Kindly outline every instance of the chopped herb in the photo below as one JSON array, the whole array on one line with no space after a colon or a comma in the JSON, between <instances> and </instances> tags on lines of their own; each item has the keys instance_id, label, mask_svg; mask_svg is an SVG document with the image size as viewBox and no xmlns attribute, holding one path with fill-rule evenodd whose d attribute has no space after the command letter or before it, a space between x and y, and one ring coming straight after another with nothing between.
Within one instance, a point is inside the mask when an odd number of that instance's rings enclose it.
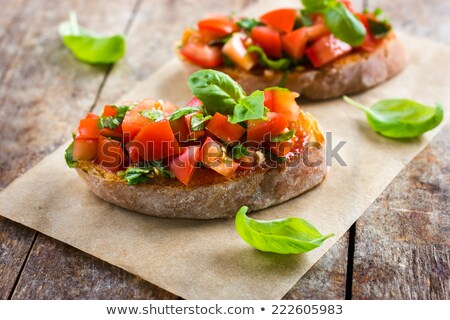
<instances>
[{"instance_id":1,"label":"chopped herb","mask_svg":"<svg viewBox=\"0 0 450 320\"><path fill-rule=\"evenodd\" d=\"M250 153L246 147L239 143L239 144L233 147L232 150L232 158L238 160L242 159L241 158L250 156Z\"/></svg>"},{"instance_id":2,"label":"chopped herb","mask_svg":"<svg viewBox=\"0 0 450 320\"><path fill-rule=\"evenodd\" d=\"M288 69L291 63L291 60L287 58L282 58L277 60L273 60L269 58L268 57L262 48L254 45L252 45L248 47L247 51L251 53L251 52L255 52L259 54L260 58L259 60L259 64L263 67L267 67L274 70L284 70Z\"/></svg>"},{"instance_id":3,"label":"chopped herb","mask_svg":"<svg viewBox=\"0 0 450 320\"><path fill-rule=\"evenodd\" d=\"M167 178L174 178L173 173L163 166L162 162L158 161L152 161L150 162L141 163L136 167L128 167L125 172L120 175L130 185L142 184L148 181L156 176L161 175Z\"/></svg>"},{"instance_id":4,"label":"chopped herb","mask_svg":"<svg viewBox=\"0 0 450 320\"><path fill-rule=\"evenodd\" d=\"M163 111L155 109L151 110L146 110L140 111L140 114L145 117L153 121L154 122L158 122L164 120L164 115Z\"/></svg>"},{"instance_id":5,"label":"chopped herb","mask_svg":"<svg viewBox=\"0 0 450 320\"><path fill-rule=\"evenodd\" d=\"M310 13L306 10L301 10L301 18L302 26L311 26L313 25L313 21Z\"/></svg>"},{"instance_id":6,"label":"chopped herb","mask_svg":"<svg viewBox=\"0 0 450 320\"><path fill-rule=\"evenodd\" d=\"M209 115L206 116L200 113L198 113L191 116L190 129L192 131L200 131L205 129L206 125L206 121L210 120L212 117L213 116Z\"/></svg>"},{"instance_id":7,"label":"chopped herb","mask_svg":"<svg viewBox=\"0 0 450 320\"><path fill-rule=\"evenodd\" d=\"M117 113L114 117L110 116L103 116L103 115L99 118L97 126L101 129L106 128L114 129L120 125L121 125L127 111L131 110L134 106L136 104L133 104L129 106L125 105L121 105L117 106L113 105L112 107L114 107L117 109Z\"/></svg>"},{"instance_id":8,"label":"chopped herb","mask_svg":"<svg viewBox=\"0 0 450 320\"><path fill-rule=\"evenodd\" d=\"M392 28L388 21L387 20L381 21L380 21L373 19L369 18L367 19L370 31L376 39L380 39L384 37L390 32Z\"/></svg>"},{"instance_id":9,"label":"chopped herb","mask_svg":"<svg viewBox=\"0 0 450 320\"><path fill-rule=\"evenodd\" d=\"M186 107L180 108L176 110L171 114L169 115L167 119L170 121L173 121L178 119L186 115L203 110L199 107L192 107L188 106Z\"/></svg>"},{"instance_id":10,"label":"chopped herb","mask_svg":"<svg viewBox=\"0 0 450 320\"><path fill-rule=\"evenodd\" d=\"M295 134L295 129L293 129L287 132L283 133L282 133L276 136L271 139L271 142L283 142L291 139Z\"/></svg>"},{"instance_id":11,"label":"chopped herb","mask_svg":"<svg viewBox=\"0 0 450 320\"><path fill-rule=\"evenodd\" d=\"M71 168L73 168L77 166L77 162L73 157L74 141L72 141L72 142L67 148L65 151L65 158L67 165Z\"/></svg>"},{"instance_id":12,"label":"chopped herb","mask_svg":"<svg viewBox=\"0 0 450 320\"><path fill-rule=\"evenodd\" d=\"M235 23L241 28L247 31L252 31L252 30L255 26L259 26L263 25L263 23L256 19L252 18L244 18L239 21Z\"/></svg>"}]
</instances>

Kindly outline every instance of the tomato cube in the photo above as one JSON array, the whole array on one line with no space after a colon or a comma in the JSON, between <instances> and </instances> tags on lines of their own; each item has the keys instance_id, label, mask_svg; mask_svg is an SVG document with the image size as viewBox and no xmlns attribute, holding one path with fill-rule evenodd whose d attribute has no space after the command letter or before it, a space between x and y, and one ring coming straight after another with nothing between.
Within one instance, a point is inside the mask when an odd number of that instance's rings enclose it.
<instances>
[{"instance_id":1,"label":"tomato cube","mask_svg":"<svg viewBox=\"0 0 450 320\"><path fill-rule=\"evenodd\" d=\"M149 99L145 99L132 109L127 112L123 120L122 125L122 129L125 137L126 137L130 140L132 140L142 128L152 123L152 120L141 115L140 112L146 110L153 110L155 106L155 101Z\"/></svg>"},{"instance_id":2,"label":"tomato cube","mask_svg":"<svg viewBox=\"0 0 450 320\"><path fill-rule=\"evenodd\" d=\"M298 93L290 91L284 88L272 88L264 90L264 94L265 98L264 105L271 110L270 111L282 114L286 119L287 121L292 122L297 120L300 110L298 105L295 100L299 95Z\"/></svg>"},{"instance_id":3,"label":"tomato cube","mask_svg":"<svg viewBox=\"0 0 450 320\"><path fill-rule=\"evenodd\" d=\"M80 120L77 132L76 133L76 138L85 139L98 139L100 132L100 130L97 125L98 121L98 118L92 118L87 118Z\"/></svg>"},{"instance_id":4,"label":"tomato cube","mask_svg":"<svg viewBox=\"0 0 450 320\"><path fill-rule=\"evenodd\" d=\"M222 52L230 58L235 64L243 69L248 71L255 65L257 61L254 56L248 53L247 49L244 45L242 37L240 34L237 33L232 35L232 36L225 44L222 49Z\"/></svg>"},{"instance_id":5,"label":"tomato cube","mask_svg":"<svg viewBox=\"0 0 450 320\"><path fill-rule=\"evenodd\" d=\"M189 182L193 175L197 162L200 158L200 146L191 146L187 147L180 148L180 154L173 159L169 164L169 169L184 185L188 185Z\"/></svg>"},{"instance_id":6,"label":"tomato cube","mask_svg":"<svg viewBox=\"0 0 450 320\"><path fill-rule=\"evenodd\" d=\"M286 32L290 32L293 28L295 23L297 13L297 9L279 9L268 12L260 17L261 22L276 29L280 31Z\"/></svg>"},{"instance_id":7,"label":"tomato cube","mask_svg":"<svg viewBox=\"0 0 450 320\"><path fill-rule=\"evenodd\" d=\"M74 140L73 157L74 160L91 160L95 159L97 155L98 139L82 139L78 138Z\"/></svg>"},{"instance_id":8,"label":"tomato cube","mask_svg":"<svg viewBox=\"0 0 450 320\"><path fill-rule=\"evenodd\" d=\"M336 38L330 34L331 35L321 37L320 39L313 43L310 47L306 49L306 54L310 60L314 67L318 68L351 51L352 47L348 44Z\"/></svg>"},{"instance_id":9,"label":"tomato cube","mask_svg":"<svg viewBox=\"0 0 450 320\"><path fill-rule=\"evenodd\" d=\"M98 141L97 160L100 165L106 169L110 171L115 172L122 168L124 161L125 157L120 142L101 136L100 136Z\"/></svg>"},{"instance_id":10,"label":"tomato cube","mask_svg":"<svg viewBox=\"0 0 450 320\"><path fill-rule=\"evenodd\" d=\"M200 155L202 163L218 173L228 178L232 177L239 166L239 164L226 155L224 148L220 143L215 141L209 136L205 141L201 149Z\"/></svg>"},{"instance_id":11,"label":"tomato cube","mask_svg":"<svg viewBox=\"0 0 450 320\"><path fill-rule=\"evenodd\" d=\"M279 32L269 27L265 26L257 26L252 29L251 36L254 42L260 46L269 57L278 58L282 58L282 51L281 38Z\"/></svg>"},{"instance_id":12,"label":"tomato cube","mask_svg":"<svg viewBox=\"0 0 450 320\"><path fill-rule=\"evenodd\" d=\"M247 140L250 142L254 142L261 143L259 142L270 141L274 137L281 133L287 128L289 124L285 117L281 114L272 112L269 112L267 116L269 118L267 121L263 120L247 120Z\"/></svg>"},{"instance_id":13,"label":"tomato cube","mask_svg":"<svg viewBox=\"0 0 450 320\"><path fill-rule=\"evenodd\" d=\"M210 121L206 127L207 130L223 141L229 143L238 141L246 131L243 127L238 124L233 124L229 122L227 117L217 112Z\"/></svg>"},{"instance_id":14,"label":"tomato cube","mask_svg":"<svg viewBox=\"0 0 450 320\"><path fill-rule=\"evenodd\" d=\"M301 28L283 35L281 39L283 48L288 54L291 58L297 59L301 58L304 54L308 38L307 37L307 32L306 28Z\"/></svg>"}]
</instances>

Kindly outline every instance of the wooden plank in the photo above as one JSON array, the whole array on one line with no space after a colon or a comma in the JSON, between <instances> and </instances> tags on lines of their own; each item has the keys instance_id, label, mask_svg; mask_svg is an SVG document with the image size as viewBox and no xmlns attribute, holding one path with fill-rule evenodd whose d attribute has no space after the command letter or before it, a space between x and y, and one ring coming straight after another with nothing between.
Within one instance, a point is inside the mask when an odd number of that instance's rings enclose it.
<instances>
[{"instance_id":1,"label":"wooden plank","mask_svg":"<svg viewBox=\"0 0 450 320\"><path fill-rule=\"evenodd\" d=\"M315 300L322 299L331 299L340 300L345 298L347 267L347 260L349 236L347 232L292 288L283 298L290 300L302 300L311 299Z\"/></svg>"},{"instance_id":2,"label":"wooden plank","mask_svg":"<svg viewBox=\"0 0 450 320\"><path fill-rule=\"evenodd\" d=\"M67 19L69 11L73 10L77 12L81 24L99 31L104 30L112 33L123 32L135 3L126 0L113 2L105 6L97 2L61 1L53 1L2 1L0 15L0 138L0 190L7 186L11 181L30 168L62 143L68 140L73 129L80 117L88 111L94 103L106 71L105 67L91 66L79 63L62 44L57 31L59 22ZM0 238L1 242L0 269L2 280L0 287L0 297L7 298L14 286L35 234L32 230L2 218L0 222Z\"/></svg>"},{"instance_id":3,"label":"wooden plank","mask_svg":"<svg viewBox=\"0 0 450 320\"><path fill-rule=\"evenodd\" d=\"M25 227L2 217L0 217L0 273L1 277L0 286L0 299L8 299L12 289L15 285L17 279L36 234L36 231Z\"/></svg>"},{"instance_id":4,"label":"wooden plank","mask_svg":"<svg viewBox=\"0 0 450 320\"><path fill-rule=\"evenodd\" d=\"M37 239L12 298L17 299L176 299L177 297L119 268L109 264L49 237L39 234Z\"/></svg>"},{"instance_id":5,"label":"wooden plank","mask_svg":"<svg viewBox=\"0 0 450 320\"><path fill-rule=\"evenodd\" d=\"M450 217L449 213L450 203L450 125L447 125L444 129L400 174L357 222L352 291L354 299L450 299L450 256L449 251L450 241L448 235L450 228Z\"/></svg>"}]
</instances>

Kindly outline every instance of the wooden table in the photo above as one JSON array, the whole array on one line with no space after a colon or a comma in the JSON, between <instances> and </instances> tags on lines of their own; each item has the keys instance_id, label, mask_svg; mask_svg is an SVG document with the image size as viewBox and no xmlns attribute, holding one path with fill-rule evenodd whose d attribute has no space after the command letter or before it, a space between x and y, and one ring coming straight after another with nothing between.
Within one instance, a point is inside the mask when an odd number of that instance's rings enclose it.
<instances>
[{"instance_id":1,"label":"wooden table","mask_svg":"<svg viewBox=\"0 0 450 320\"><path fill-rule=\"evenodd\" d=\"M18 0L14 1L0 0L0 165L0 190L29 169L67 140L80 117L96 106L114 101L138 82L148 76L173 56L172 45L179 36L184 26L189 26L210 11L227 13L233 10L237 11L253 2L244 0L182 0L134 0L96 1ZM285 299L449 299L449 259L450 129L448 125L399 175L343 237L286 295ZM0 217L0 297L6 299L174 299L178 297L120 269L24 226ZM61 43L57 31L58 23L66 19L70 10L76 10L81 24L96 30L114 33L125 32L128 37L126 57L114 66L104 67L89 66L77 61ZM379 0L374 2L382 6L397 28L442 42L450 42L450 28L444 24L450 14L449 1L430 0L417 5L415 1L399 0Z\"/></svg>"}]
</instances>

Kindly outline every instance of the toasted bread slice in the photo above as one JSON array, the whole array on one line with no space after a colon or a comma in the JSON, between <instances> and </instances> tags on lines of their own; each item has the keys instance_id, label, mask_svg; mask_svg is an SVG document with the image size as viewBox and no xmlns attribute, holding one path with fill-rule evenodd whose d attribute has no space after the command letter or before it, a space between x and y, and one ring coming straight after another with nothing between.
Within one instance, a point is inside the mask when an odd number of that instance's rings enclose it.
<instances>
[{"instance_id":1,"label":"toasted bread slice","mask_svg":"<svg viewBox=\"0 0 450 320\"><path fill-rule=\"evenodd\" d=\"M77 171L80 176L98 197L118 206L145 214L159 217L201 219L226 218L233 217L242 205L247 205L251 211L262 209L284 202L309 190L322 182L326 174L325 152L323 146L309 148L289 159L285 165L248 172L245 171L231 179L227 179L206 168L197 169L191 182L187 187L175 179L153 179L150 183L138 185L129 185L115 174L105 170L99 165L86 161L79 161Z\"/></svg>"},{"instance_id":2,"label":"toasted bread slice","mask_svg":"<svg viewBox=\"0 0 450 320\"><path fill-rule=\"evenodd\" d=\"M361 92L380 84L397 74L406 66L407 60L406 50L392 31L373 52L353 51L318 69L303 69L290 71L284 80L284 86L292 91L299 92L302 98L306 98L310 100L323 100ZM278 86L282 81L284 72L265 72L261 69L248 72L239 68L227 67L214 68L228 74L242 86L247 93L273 86ZM185 61L189 73L196 71L200 67Z\"/></svg>"}]
</instances>

